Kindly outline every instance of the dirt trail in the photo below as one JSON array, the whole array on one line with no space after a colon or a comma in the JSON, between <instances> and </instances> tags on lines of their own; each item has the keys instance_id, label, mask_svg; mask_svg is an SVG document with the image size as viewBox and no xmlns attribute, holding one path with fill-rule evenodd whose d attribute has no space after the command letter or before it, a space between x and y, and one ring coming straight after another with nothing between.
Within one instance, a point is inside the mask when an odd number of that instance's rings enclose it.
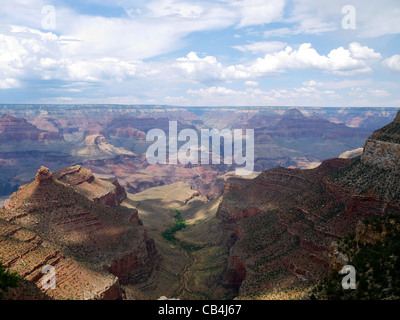
<instances>
[{"instance_id":1,"label":"dirt trail","mask_svg":"<svg viewBox=\"0 0 400 320\"><path fill-rule=\"evenodd\" d=\"M188 275L191 271L191 269L193 266L195 262L195 260L192 255L183 249L185 255L188 259L189 261L182 272L182 278L181 276L182 285L180 289L179 290L179 295L177 296L181 297L184 296L184 291L186 291L190 293L192 293L192 291L188 286Z\"/></svg>"}]
</instances>

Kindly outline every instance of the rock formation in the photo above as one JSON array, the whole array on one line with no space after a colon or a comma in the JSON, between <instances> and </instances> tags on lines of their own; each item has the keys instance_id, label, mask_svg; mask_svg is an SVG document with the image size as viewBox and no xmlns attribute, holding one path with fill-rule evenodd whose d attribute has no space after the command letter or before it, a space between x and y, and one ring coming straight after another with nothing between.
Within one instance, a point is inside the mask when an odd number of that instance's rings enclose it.
<instances>
[{"instance_id":1,"label":"rock formation","mask_svg":"<svg viewBox=\"0 0 400 320\"><path fill-rule=\"evenodd\" d=\"M353 232L358 227L359 235L363 226L358 222L369 217L385 215L400 212L400 191L398 187L400 177L397 164L400 158L396 139L400 131L396 124L399 118L400 112L395 121L386 127L374 133L367 141L363 156L352 159L334 159L325 161L316 169L306 170L277 168L266 171L253 180L244 180L236 178L227 183L217 214L223 221L227 232L231 233L232 242L229 251L227 270L232 285L237 286L237 280L245 276L238 295L246 297L254 297L274 288L287 288L292 286L316 283L328 273L329 258L337 260L337 267L346 262L346 255L339 253L332 243ZM390 132L390 140L386 137ZM385 139L384 143L377 139ZM382 143L388 144L382 148ZM370 239L376 239L370 234ZM364 232L365 237L370 233Z\"/></svg>"},{"instance_id":2,"label":"rock formation","mask_svg":"<svg viewBox=\"0 0 400 320\"><path fill-rule=\"evenodd\" d=\"M113 180L112 182L101 179L95 177L91 171L79 165L62 169L54 173L54 178L69 185L77 191L96 203L102 203L111 206L119 206L126 198L126 194L125 189L121 186L117 180Z\"/></svg>"},{"instance_id":3,"label":"rock formation","mask_svg":"<svg viewBox=\"0 0 400 320\"><path fill-rule=\"evenodd\" d=\"M56 140L60 140L63 138L57 133L44 131L39 129L22 118L15 117L11 115L2 115L0 118L0 140L5 142L10 141L17 141L28 140L37 141Z\"/></svg>"},{"instance_id":4,"label":"rock formation","mask_svg":"<svg viewBox=\"0 0 400 320\"><path fill-rule=\"evenodd\" d=\"M88 199L95 194L92 189L93 185L118 188L110 182L101 183L89 171L78 166L61 170L53 175L47 168L41 167L34 181L22 187L10 197L5 210L1 211L0 218L5 220L1 233L4 239L1 248L7 266L16 271L25 278L40 284L43 276L40 271L45 264L51 265L57 269L58 284L56 289L45 292L57 299L71 298L112 299L121 297L120 285L125 283L134 284L146 281L154 270L158 260L158 256L153 240L148 237L136 210L117 206L112 208L102 203L97 203ZM118 201L115 192L113 206ZM14 238L20 241L15 243Z\"/></svg>"},{"instance_id":5,"label":"rock formation","mask_svg":"<svg viewBox=\"0 0 400 320\"><path fill-rule=\"evenodd\" d=\"M40 184L44 184L47 182L51 181L53 176L52 172L47 168L43 166L38 170L38 171L35 178L35 181Z\"/></svg>"},{"instance_id":6,"label":"rock formation","mask_svg":"<svg viewBox=\"0 0 400 320\"><path fill-rule=\"evenodd\" d=\"M374 166L382 169L399 170L400 166L400 114L398 114L394 121L388 125L374 132L372 136L365 142L363 154L361 158L364 164Z\"/></svg>"},{"instance_id":7,"label":"rock formation","mask_svg":"<svg viewBox=\"0 0 400 320\"><path fill-rule=\"evenodd\" d=\"M120 156L130 156L134 157L136 155L130 151L123 148L118 148L114 146L107 142L104 136L100 134L88 135L83 142L78 146L76 151L73 152L74 155L85 159L92 160L104 159L113 158Z\"/></svg>"}]
</instances>

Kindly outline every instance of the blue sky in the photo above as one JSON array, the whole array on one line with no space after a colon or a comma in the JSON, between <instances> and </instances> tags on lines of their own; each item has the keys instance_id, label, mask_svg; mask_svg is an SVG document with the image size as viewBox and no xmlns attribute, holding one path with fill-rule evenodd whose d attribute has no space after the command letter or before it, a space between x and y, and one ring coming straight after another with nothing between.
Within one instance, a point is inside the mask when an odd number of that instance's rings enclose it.
<instances>
[{"instance_id":1,"label":"blue sky","mask_svg":"<svg viewBox=\"0 0 400 320\"><path fill-rule=\"evenodd\" d=\"M270 105L305 106L400 106L400 0L365 1L357 0L237 0L197 1L175 0L133 1L124 0L110 1L19 0L13 1L0 0L0 103L104 103L127 104L157 104L199 106L266 106Z\"/></svg>"}]
</instances>

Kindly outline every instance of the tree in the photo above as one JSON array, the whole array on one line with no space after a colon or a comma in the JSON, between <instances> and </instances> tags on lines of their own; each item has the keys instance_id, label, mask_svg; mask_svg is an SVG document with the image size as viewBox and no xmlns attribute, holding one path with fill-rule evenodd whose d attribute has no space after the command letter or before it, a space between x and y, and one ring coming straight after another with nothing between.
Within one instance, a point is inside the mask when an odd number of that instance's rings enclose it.
<instances>
[{"instance_id":1,"label":"tree","mask_svg":"<svg viewBox=\"0 0 400 320\"><path fill-rule=\"evenodd\" d=\"M9 288L13 288L17 287L18 282L19 278L18 274L14 272L10 272L10 271L5 269L1 262L0 265L0 299L4 298L3 297L3 293L8 291Z\"/></svg>"}]
</instances>

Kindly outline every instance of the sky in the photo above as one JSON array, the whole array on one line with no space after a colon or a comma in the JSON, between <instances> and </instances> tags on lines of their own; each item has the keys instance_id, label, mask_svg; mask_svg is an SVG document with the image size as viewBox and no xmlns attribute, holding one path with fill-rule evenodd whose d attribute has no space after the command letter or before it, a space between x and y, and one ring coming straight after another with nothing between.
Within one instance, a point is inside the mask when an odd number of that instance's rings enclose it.
<instances>
[{"instance_id":1,"label":"sky","mask_svg":"<svg viewBox=\"0 0 400 320\"><path fill-rule=\"evenodd\" d=\"M400 107L400 0L240 0L189 1L185 0L118 0L114 1L86 0L0 0L0 104L138 104L192 106L263 106Z\"/></svg>"}]
</instances>

